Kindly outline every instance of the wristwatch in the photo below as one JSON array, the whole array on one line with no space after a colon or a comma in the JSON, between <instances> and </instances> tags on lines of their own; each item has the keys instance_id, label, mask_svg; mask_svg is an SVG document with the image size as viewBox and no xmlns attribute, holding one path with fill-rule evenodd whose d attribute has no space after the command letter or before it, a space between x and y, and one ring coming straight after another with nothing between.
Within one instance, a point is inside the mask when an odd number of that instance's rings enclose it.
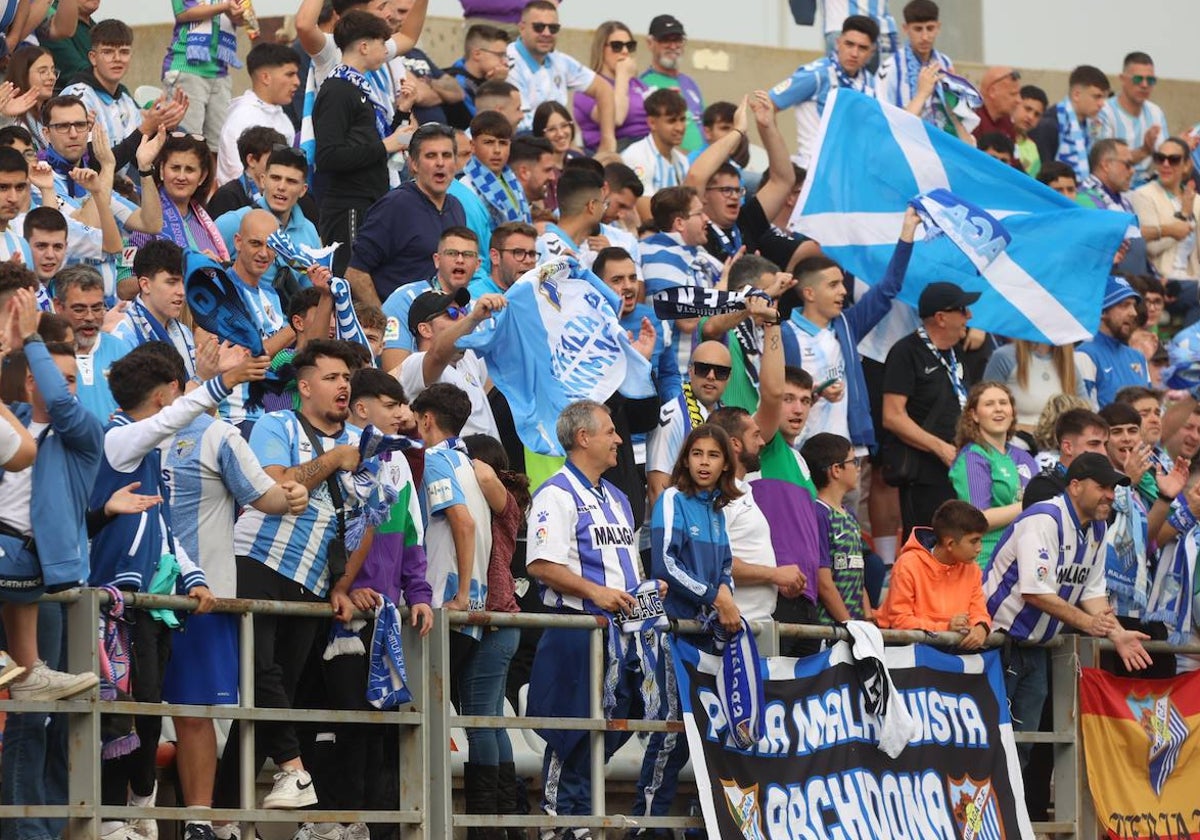
<instances>
[{"instance_id":1,"label":"wristwatch","mask_svg":"<svg viewBox=\"0 0 1200 840\"><path fill-rule=\"evenodd\" d=\"M153 168L145 170L139 168L138 173L140 177L153 177L155 173Z\"/></svg>"}]
</instances>

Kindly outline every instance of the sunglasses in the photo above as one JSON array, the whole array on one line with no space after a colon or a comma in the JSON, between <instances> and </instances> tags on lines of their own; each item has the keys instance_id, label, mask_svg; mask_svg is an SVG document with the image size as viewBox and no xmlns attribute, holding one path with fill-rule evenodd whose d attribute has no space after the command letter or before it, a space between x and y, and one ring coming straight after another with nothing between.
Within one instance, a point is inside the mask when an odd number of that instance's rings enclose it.
<instances>
[{"instance_id":1,"label":"sunglasses","mask_svg":"<svg viewBox=\"0 0 1200 840\"><path fill-rule=\"evenodd\" d=\"M548 31L552 34L558 34L561 28L561 24L557 23L535 22L531 24L533 31L539 34L542 34Z\"/></svg>"},{"instance_id":2,"label":"sunglasses","mask_svg":"<svg viewBox=\"0 0 1200 840\"><path fill-rule=\"evenodd\" d=\"M1139 86L1143 84L1152 87L1156 85L1158 80L1156 76L1152 75L1145 75L1137 74L1130 77L1132 83Z\"/></svg>"},{"instance_id":3,"label":"sunglasses","mask_svg":"<svg viewBox=\"0 0 1200 840\"><path fill-rule=\"evenodd\" d=\"M707 378L711 373L717 381L724 381L728 380L731 374L731 367L729 366L700 362L692 362L693 373L700 378Z\"/></svg>"},{"instance_id":4,"label":"sunglasses","mask_svg":"<svg viewBox=\"0 0 1200 840\"><path fill-rule=\"evenodd\" d=\"M434 320L444 314L450 318L450 320L455 321L461 317L465 317L468 313L466 308L455 305L450 305L445 310L433 314L426 318L422 323L428 323Z\"/></svg>"},{"instance_id":5,"label":"sunglasses","mask_svg":"<svg viewBox=\"0 0 1200 840\"><path fill-rule=\"evenodd\" d=\"M607 44L610 49L615 52L627 52L631 54L635 52L638 46L637 41L633 40L628 41L612 40Z\"/></svg>"},{"instance_id":6,"label":"sunglasses","mask_svg":"<svg viewBox=\"0 0 1200 840\"><path fill-rule=\"evenodd\" d=\"M1165 163L1176 166L1182 163L1184 159L1184 155L1180 154L1167 154L1159 152L1154 152L1152 156L1154 163L1159 164Z\"/></svg>"}]
</instances>

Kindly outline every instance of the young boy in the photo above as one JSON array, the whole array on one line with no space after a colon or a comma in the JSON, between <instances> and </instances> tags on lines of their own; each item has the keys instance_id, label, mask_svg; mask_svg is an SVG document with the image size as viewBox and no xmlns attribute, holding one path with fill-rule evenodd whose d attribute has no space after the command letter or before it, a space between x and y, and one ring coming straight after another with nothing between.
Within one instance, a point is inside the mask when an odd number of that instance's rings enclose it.
<instances>
[{"instance_id":1,"label":"young boy","mask_svg":"<svg viewBox=\"0 0 1200 840\"><path fill-rule=\"evenodd\" d=\"M819 433L808 440L800 451L811 472L813 482L817 489L817 521L822 544L828 547L828 554L822 553L818 576L819 621L828 624L855 620L870 620L872 616L870 601L866 594L864 557L867 551L857 519L843 504L845 495L858 487L861 459L855 456L851 442L847 438L831 433Z\"/></svg>"},{"instance_id":2,"label":"young boy","mask_svg":"<svg viewBox=\"0 0 1200 840\"><path fill-rule=\"evenodd\" d=\"M949 57L935 49L934 44L940 32L940 11L934 0L912 0L903 7L904 22L902 28L907 41L897 52L882 63L879 72L879 82L882 89L880 98L919 116L924 120L956 135L958 120L949 115L957 101L956 96L943 90L940 95L935 95L942 72L954 72L954 65Z\"/></svg>"},{"instance_id":3,"label":"young boy","mask_svg":"<svg viewBox=\"0 0 1200 840\"><path fill-rule=\"evenodd\" d=\"M875 615L879 627L958 632L964 636L961 646L965 649L978 649L987 638L991 624L982 587L982 572L976 561L982 549L982 537L989 527L983 513L966 501L948 500L935 511L930 528L915 528L893 566L890 586L883 603Z\"/></svg>"},{"instance_id":4,"label":"young boy","mask_svg":"<svg viewBox=\"0 0 1200 840\"><path fill-rule=\"evenodd\" d=\"M650 134L629 146L621 153L622 161L634 170L644 187L644 193L638 200L638 210L643 220L650 218L650 198L661 188L683 186L689 166L688 159L680 149L688 120L687 104L679 91L671 89L659 89L645 98L645 107Z\"/></svg>"},{"instance_id":5,"label":"young boy","mask_svg":"<svg viewBox=\"0 0 1200 840\"><path fill-rule=\"evenodd\" d=\"M1017 134L1015 145L1017 160L1026 173L1036 179L1041 169L1041 160L1037 144L1027 135L1041 119L1048 105L1047 95L1041 88L1033 85L1026 85L1020 89L1020 101L1012 117Z\"/></svg>"}]
</instances>

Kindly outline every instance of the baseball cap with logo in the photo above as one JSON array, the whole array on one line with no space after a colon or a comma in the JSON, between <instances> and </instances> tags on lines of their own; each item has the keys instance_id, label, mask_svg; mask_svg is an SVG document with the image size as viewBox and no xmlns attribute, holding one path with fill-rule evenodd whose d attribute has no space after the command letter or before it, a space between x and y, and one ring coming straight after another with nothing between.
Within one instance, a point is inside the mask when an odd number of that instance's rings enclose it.
<instances>
[{"instance_id":1,"label":"baseball cap with logo","mask_svg":"<svg viewBox=\"0 0 1200 840\"><path fill-rule=\"evenodd\" d=\"M675 36L687 36L682 24L678 19L671 15L667 14L659 15L652 19L649 28L649 35L657 39Z\"/></svg>"}]
</instances>

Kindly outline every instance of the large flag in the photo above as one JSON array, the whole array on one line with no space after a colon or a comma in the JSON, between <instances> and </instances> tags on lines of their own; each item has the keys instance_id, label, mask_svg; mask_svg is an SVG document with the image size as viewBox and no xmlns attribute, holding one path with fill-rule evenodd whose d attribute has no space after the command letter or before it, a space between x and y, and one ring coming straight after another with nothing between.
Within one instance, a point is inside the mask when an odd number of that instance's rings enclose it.
<instances>
[{"instance_id":1,"label":"large flag","mask_svg":"<svg viewBox=\"0 0 1200 840\"><path fill-rule=\"evenodd\" d=\"M870 712L863 678L847 641L805 659L770 657L760 660L765 690L764 733L752 749L735 746L717 678L719 660L678 639L672 645L686 732L708 836L752 840L801 840L830 837L940 840L1033 840L998 651L958 657L923 645L884 649L884 662L896 689L882 718ZM894 759L881 749L881 741L895 742L897 704L902 704L915 726L903 730L914 733Z\"/></svg>"},{"instance_id":2,"label":"large flag","mask_svg":"<svg viewBox=\"0 0 1200 840\"><path fill-rule=\"evenodd\" d=\"M563 456L555 432L557 416L569 403L585 398L604 403L618 389L631 399L654 396L648 360L638 353L617 320L618 298L599 278L572 258L565 257L540 265L525 274L506 291L508 306L457 343L460 348L472 349L487 361L489 376L508 400L522 442L537 454Z\"/></svg>"},{"instance_id":3,"label":"large flag","mask_svg":"<svg viewBox=\"0 0 1200 840\"><path fill-rule=\"evenodd\" d=\"M1081 721L1088 781L1099 821L1111 837L1120 840L1176 840L1197 835L1197 791L1200 787L1200 670L1172 678L1154 680L1117 677L1097 669L1084 668L1080 684Z\"/></svg>"},{"instance_id":4,"label":"large flag","mask_svg":"<svg viewBox=\"0 0 1200 840\"><path fill-rule=\"evenodd\" d=\"M1112 270L1112 260L1134 218L1128 214L1084 209L1017 170L998 161L900 109L852 90L840 89L831 96L824 110L812 165L791 221L791 227L819 241L824 251L858 277L872 283L880 279L891 256L906 205L918 196L941 188L1000 222L1012 240L989 251L998 254L980 269L957 245L967 240L988 251L991 230L968 212L960 213L958 236L938 236L917 244L899 298L915 305L922 288L932 281L949 281L982 294L971 325L1004 336L1061 345L1089 338L1098 326L1105 280Z\"/></svg>"}]
</instances>

